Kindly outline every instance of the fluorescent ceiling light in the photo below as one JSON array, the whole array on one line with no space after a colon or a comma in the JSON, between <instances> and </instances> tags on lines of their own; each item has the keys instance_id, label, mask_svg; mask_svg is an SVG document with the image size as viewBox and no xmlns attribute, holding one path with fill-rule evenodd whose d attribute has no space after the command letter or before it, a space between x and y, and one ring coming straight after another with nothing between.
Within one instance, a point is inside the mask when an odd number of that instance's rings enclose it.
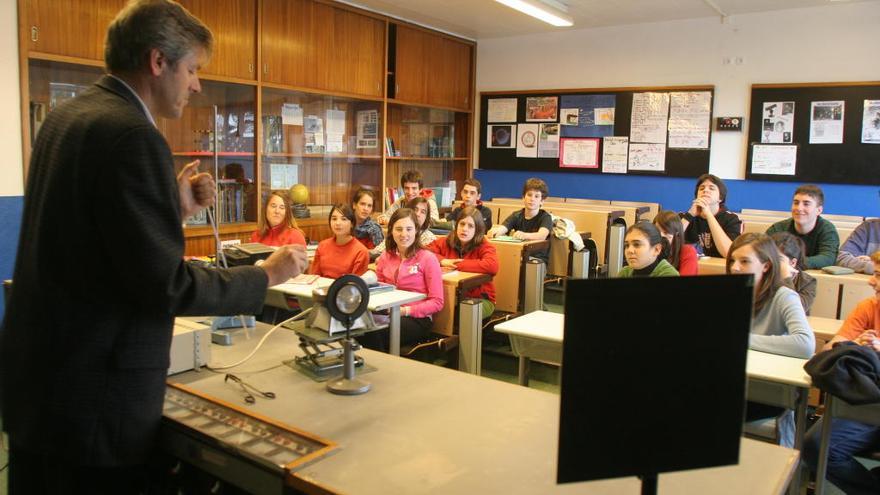
<instances>
[{"instance_id":1,"label":"fluorescent ceiling light","mask_svg":"<svg viewBox=\"0 0 880 495\"><path fill-rule=\"evenodd\" d=\"M567 15L559 8L553 7L539 0L495 0L498 2L557 27L568 27L573 25L573 19ZM563 8L565 7L557 2L552 2Z\"/></svg>"}]
</instances>

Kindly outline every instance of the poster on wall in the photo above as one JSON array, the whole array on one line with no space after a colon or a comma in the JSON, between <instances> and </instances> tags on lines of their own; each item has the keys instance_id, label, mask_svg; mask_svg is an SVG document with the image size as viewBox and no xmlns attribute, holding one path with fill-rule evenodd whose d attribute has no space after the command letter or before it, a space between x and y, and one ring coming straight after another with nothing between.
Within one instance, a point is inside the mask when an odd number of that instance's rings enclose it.
<instances>
[{"instance_id":1,"label":"poster on wall","mask_svg":"<svg viewBox=\"0 0 880 495\"><path fill-rule=\"evenodd\" d=\"M670 92L670 106L668 126L668 148L709 149L709 138L711 107L711 92Z\"/></svg>"},{"instance_id":2,"label":"poster on wall","mask_svg":"<svg viewBox=\"0 0 880 495\"><path fill-rule=\"evenodd\" d=\"M666 143L666 137L669 106L669 93L661 93L648 92L633 94L630 141L640 143Z\"/></svg>"},{"instance_id":3,"label":"poster on wall","mask_svg":"<svg viewBox=\"0 0 880 495\"><path fill-rule=\"evenodd\" d=\"M598 168L599 148L599 138L561 138L560 143L559 166L562 168Z\"/></svg>"},{"instance_id":4,"label":"poster on wall","mask_svg":"<svg viewBox=\"0 0 880 495\"><path fill-rule=\"evenodd\" d=\"M487 148L514 148L515 144L516 130L517 126L506 124L504 125L487 125Z\"/></svg>"},{"instance_id":5,"label":"poster on wall","mask_svg":"<svg viewBox=\"0 0 880 495\"><path fill-rule=\"evenodd\" d=\"M666 148L665 144L651 143L630 143L629 147L628 170L632 171L665 172L665 162Z\"/></svg>"},{"instance_id":6,"label":"poster on wall","mask_svg":"<svg viewBox=\"0 0 880 495\"><path fill-rule=\"evenodd\" d=\"M620 173L624 174L627 172L628 156L628 137L624 136L609 136L604 138L602 150L602 173Z\"/></svg>"},{"instance_id":7,"label":"poster on wall","mask_svg":"<svg viewBox=\"0 0 880 495\"><path fill-rule=\"evenodd\" d=\"M538 143L537 154L538 158L558 158L559 152L560 125L556 123L552 123L548 124L540 124L540 131Z\"/></svg>"},{"instance_id":8,"label":"poster on wall","mask_svg":"<svg viewBox=\"0 0 880 495\"><path fill-rule=\"evenodd\" d=\"M526 122L557 122L558 99L555 95L551 97L528 97L526 100Z\"/></svg>"},{"instance_id":9,"label":"poster on wall","mask_svg":"<svg viewBox=\"0 0 880 495\"><path fill-rule=\"evenodd\" d=\"M613 135L614 131L614 113L616 102L616 95L562 95L559 104L566 110L572 109L577 111L576 122L570 114L565 115L566 125L561 130L561 137L601 137Z\"/></svg>"},{"instance_id":10,"label":"poster on wall","mask_svg":"<svg viewBox=\"0 0 880 495\"><path fill-rule=\"evenodd\" d=\"M867 144L880 144L880 100L864 100L864 109L862 127L862 143Z\"/></svg>"},{"instance_id":11,"label":"poster on wall","mask_svg":"<svg viewBox=\"0 0 880 495\"><path fill-rule=\"evenodd\" d=\"M488 98L487 115L487 122L491 123L496 122L516 122L517 104L517 98Z\"/></svg>"},{"instance_id":12,"label":"poster on wall","mask_svg":"<svg viewBox=\"0 0 880 495\"><path fill-rule=\"evenodd\" d=\"M796 167L797 145L770 145L753 143L752 148L751 174L795 175Z\"/></svg>"},{"instance_id":13,"label":"poster on wall","mask_svg":"<svg viewBox=\"0 0 880 495\"><path fill-rule=\"evenodd\" d=\"M579 108L560 108L560 124L565 125L572 125L574 126L578 125L579 117Z\"/></svg>"},{"instance_id":14,"label":"poster on wall","mask_svg":"<svg viewBox=\"0 0 880 495\"><path fill-rule=\"evenodd\" d=\"M360 149L369 148L378 148L378 110L365 110L363 111L358 111L356 115L357 123L357 129L356 148Z\"/></svg>"},{"instance_id":15,"label":"poster on wall","mask_svg":"<svg viewBox=\"0 0 880 495\"><path fill-rule=\"evenodd\" d=\"M810 144L841 144L843 140L844 101L819 101L817 102L811 102L810 127L810 136L809 140Z\"/></svg>"},{"instance_id":16,"label":"poster on wall","mask_svg":"<svg viewBox=\"0 0 880 495\"><path fill-rule=\"evenodd\" d=\"M789 102L763 102L762 107L762 122L761 143L791 143L793 138L795 102L787 101Z\"/></svg>"},{"instance_id":17,"label":"poster on wall","mask_svg":"<svg viewBox=\"0 0 880 495\"><path fill-rule=\"evenodd\" d=\"M517 133L516 156L520 158L537 158L538 148L538 144L539 124L517 124Z\"/></svg>"}]
</instances>

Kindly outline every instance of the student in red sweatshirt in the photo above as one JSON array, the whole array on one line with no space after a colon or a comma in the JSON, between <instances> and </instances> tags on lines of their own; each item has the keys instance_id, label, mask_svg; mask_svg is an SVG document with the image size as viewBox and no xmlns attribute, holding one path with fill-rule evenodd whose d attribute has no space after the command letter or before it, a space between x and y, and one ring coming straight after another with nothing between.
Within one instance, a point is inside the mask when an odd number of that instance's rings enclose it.
<instances>
[{"instance_id":1,"label":"student in red sweatshirt","mask_svg":"<svg viewBox=\"0 0 880 495\"><path fill-rule=\"evenodd\" d=\"M353 236L355 221L354 213L350 205L338 204L332 207L329 217L329 226L334 236L320 242L316 251L314 259L310 267L310 273L334 279L346 274L361 275L368 270L369 258L369 252L366 247Z\"/></svg>"},{"instance_id":2,"label":"student in red sweatshirt","mask_svg":"<svg viewBox=\"0 0 880 495\"><path fill-rule=\"evenodd\" d=\"M444 301L442 275L439 262L433 253L423 248L419 239L418 221L415 212L407 207L395 210L388 222L388 230L385 240L386 248L377 261L377 276L379 281L395 285L398 289L427 294L426 299L401 306L401 344L411 344L424 339L429 336L433 325L432 316L443 308Z\"/></svg>"},{"instance_id":3,"label":"student in red sweatshirt","mask_svg":"<svg viewBox=\"0 0 880 495\"><path fill-rule=\"evenodd\" d=\"M444 238L439 238L427 247L435 253L440 261L441 266L454 268L465 272L484 273L495 276L499 269L499 262L495 247L485 238L486 228L481 211L472 206L467 206L459 213L458 218L454 231ZM495 289L494 284L491 280L480 286L472 289L464 295L470 298L482 299L482 313L484 318L488 318L495 310Z\"/></svg>"}]
</instances>

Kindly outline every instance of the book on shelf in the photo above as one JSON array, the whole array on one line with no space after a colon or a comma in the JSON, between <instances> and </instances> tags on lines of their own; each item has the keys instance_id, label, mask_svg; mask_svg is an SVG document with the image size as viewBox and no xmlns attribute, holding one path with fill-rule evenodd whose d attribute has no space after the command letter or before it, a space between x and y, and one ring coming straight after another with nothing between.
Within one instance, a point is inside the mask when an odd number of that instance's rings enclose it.
<instances>
[{"instance_id":1,"label":"book on shelf","mask_svg":"<svg viewBox=\"0 0 880 495\"><path fill-rule=\"evenodd\" d=\"M432 187L438 207L450 207L454 201L457 191L456 182L455 180L451 180L440 183L440 185Z\"/></svg>"},{"instance_id":2,"label":"book on shelf","mask_svg":"<svg viewBox=\"0 0 880 495\"><path fill-rule=\"evenodd\" d=\"M401 192L398 188L394 187L388 187L387 190L386 200L388 201L386 208L393 204L397 201L403 196Z\"/></svg>"},{"instance_id":3,"label":"book on shelf","mask_svg":"<svg viewBox=\"0 0 880 495\"><path fill-rule=\"evenodd\" d=\"M395 149L392 137L386 137L386 156L391 157L400 157L400 151Z\"/></svg>"},{"instance_id":4,"label":"book on shelf","mask_svg":"<svg viewBox=\"0 0 880 495\"><path fill-rule=\"evenodd\" d=\"M218 198L217 213L218 221L222 223L234 223L244 221L244 185L236 180L232 179L221 179L217 181L218 191Z\"/></svg>"}]
</instances>

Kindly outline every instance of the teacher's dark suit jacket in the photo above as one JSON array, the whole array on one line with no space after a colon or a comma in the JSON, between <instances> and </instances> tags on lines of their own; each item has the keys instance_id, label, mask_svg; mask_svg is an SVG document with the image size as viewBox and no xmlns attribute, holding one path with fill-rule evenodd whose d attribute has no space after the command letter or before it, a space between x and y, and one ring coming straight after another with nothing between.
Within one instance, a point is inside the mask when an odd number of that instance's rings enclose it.
<instances>
[{"instance_id":1,"label":"teacher's dark suit jacket","mask_svg":"<svg viewBox=\"0 0 880 495\"><path fill-rule=\"evenodd\" d=\"M161 415L174 315L255 313L262 305L268 280L262 269L252 267L218 270L195 267L183 262L184 242L176 177L170 148L129 89L107 75L80 96L51 112L37 136L30 165L12 292L0 338L0 398L3 425L15 447L56 456L59 462L99 466L142 464L154 443Z\"/></svg>"}]
</instances>

